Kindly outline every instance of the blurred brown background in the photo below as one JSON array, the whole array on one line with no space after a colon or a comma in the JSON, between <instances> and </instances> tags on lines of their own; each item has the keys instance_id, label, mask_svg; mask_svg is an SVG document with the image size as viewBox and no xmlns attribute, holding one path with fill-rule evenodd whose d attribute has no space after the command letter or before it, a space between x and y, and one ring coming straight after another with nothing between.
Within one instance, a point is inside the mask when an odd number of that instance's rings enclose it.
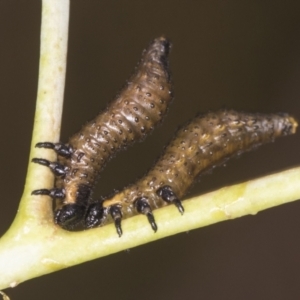
<instances>
[{"instance_id":1,"label":"blurred brown background","mask_svg":"<svg viewBox=\"0 0 300 300\"><path fill-rule=\"evenodd\" d=\"M179 124L194 116L197 111L215 110L224 107L253 112L290 112L300 120L300 41L300 1L190 1L153 0L103 1L86 0L71 2L68 64L62 134L63 142L86 121L90 119L111 100L131 73L144 47L155 37L165 33L172 41L171 66L175 88L175 99L165 123L145 141L118 155L107 167L102 177L96 194L102 195L127 184L143 173L152 163ZM13 299L231 299L300 299L300 201L246 217L214 225L175 236L87 263L26 282L14 289L6 290ZM22 192L27 166L37 86L41 2L37 1L0 0L0 57L1 169L1 207L0 230L3 235L14 218ZM285 138L231 161L226 168L219 168L196 184L190 193L194 195L291 167L300 164L299 150L299 134Z\"/></svg>"}]
</instances>

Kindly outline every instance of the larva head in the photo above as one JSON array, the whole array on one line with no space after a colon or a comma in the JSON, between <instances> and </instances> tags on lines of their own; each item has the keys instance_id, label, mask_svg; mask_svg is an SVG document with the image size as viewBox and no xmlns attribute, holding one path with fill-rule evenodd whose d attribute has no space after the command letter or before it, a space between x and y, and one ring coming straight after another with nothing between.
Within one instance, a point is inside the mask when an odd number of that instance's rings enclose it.
<instances>
[{"instance_id":1,"label":"larva head","mask_svg":"<svg viewBox=\"0 0 300 300\"><path fill-rule=\"evenodd\" d=\"M84 224L85 228L92 228L102 224L103 222L106 218L107 213L105 207L104 209L101 202L96 202L89 205L84 221L86 223Z\"/></svg>"},{"instance_id":2,"label":"larva head","mask_svg":"<svg viewBox=\"0 0 300 300\"><path fill-rule=\"evenodd\" d=\"M67 229L71 229L75 226L80 222L81 222L86 210L85 206L73 203L71 204L67 204L65 205L61 208L55 211L55 223L62 227L63 228Z\"/></svg>"}]
</instances>

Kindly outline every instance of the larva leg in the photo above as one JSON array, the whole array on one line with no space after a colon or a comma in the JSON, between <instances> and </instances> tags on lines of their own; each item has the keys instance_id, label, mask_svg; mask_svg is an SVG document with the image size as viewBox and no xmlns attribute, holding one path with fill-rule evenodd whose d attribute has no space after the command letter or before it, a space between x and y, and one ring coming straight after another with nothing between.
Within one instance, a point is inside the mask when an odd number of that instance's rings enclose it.
<instances>
[{"instance_id":1,"label":"larva leg","mask_svg":"<svg viewBox=\"0 0 300 300\"><path fill-rule=\"evenodd\" d=\"M165 202L170 203L174 203L175 205L178 209L181 214L185 213L184 212L184 209L181 202L176 195L171 187L166 185L161 188L157 190L157 195L161 197Z\"/></svg>"},{"instance_id":2,"label":"larva leg","mask_svg":"<svg viewBox=\"0 0 300 300\"><path fill-rule=\"evenodd\" d=\"M122 218L122 213L121 208L117 205L115 205L110 207L110 213L114 221L117 232L119 236L120 238L122 234L121 222Z\"/></svg>"},{"instance_id":3,"label":"larva leg","mask_svg":"<svg viewBox=\"0 0 300 300\"><path fill-rule=\"evenodd\" d=\"M54 199L56 198L60 199L64 199L65 195L65 193L63 189L55 188L51 189L43 189L35 190L30 194L35 195L48 195L52 198Z\"/></svg>"},{"instance_id":4,"label":"larva leg","mask_svg":"<svg viewBox=\"0 0 300 300\"><path fill-rule=\"evenodd\" d=\"M34 158L33 157L32 162L36 163L49 167L54 174L59 177L63 176L66 174L66 170L64 166L57 162L51 162L45 159L39 158Z\"/></svg>"},{"instance_id":5,"label":"larva leg","mask_svg":"<svg viewBox=\"0 0 300 300\"><path fill-rule=\"evenodd\" d=\"M151 169L135 183L130 185L119 192L101 202L101 206L108 210L112 207L118 205L122 210L124 217L128 217L141 213L146 215L153 230L158 230L152 211L167 204L175 204L181 214L185 211L180 201L194 181L200 174L221 164L234 155L239 155L243 152L248 151L262 144L273 141L274 138L295 133L298 124L295 119L286 114L258 114L242 113L231 110L222 110L215 112L211 112L205 115L198 115L179 130ZM92 223L91 227L105 224L101 221ZM94 216L89 216L89 210L84 218L92 220ZM164 184L171 182L171 186Z\"/></svg>"},{"instance_id":6,"label":"larva leg","mask_svg":"<svg viewBox=\"0 0 300 300\"><path fill-rule=\"evenodd\" d=\"M150 206L148 203L146 198L145 197L141 197L137 199L136 199L134 203L135 207L138 212L143 214L146 215L151 226L155 233L157 231L157 227L152 211Z\"/></svg>"},{"instance_id":7,"label":"larva leg","mask_svg":"<svg viewBox=\"0 0 300 300\"><path fill-rule=\"evenodd\" d=\"M40 148L52 149L59 155L64 157L69 158L73 152L73 150L71 146L61 143L42 142L41 142L35 145L35 147Z\"/></svg>"}]
</instances>

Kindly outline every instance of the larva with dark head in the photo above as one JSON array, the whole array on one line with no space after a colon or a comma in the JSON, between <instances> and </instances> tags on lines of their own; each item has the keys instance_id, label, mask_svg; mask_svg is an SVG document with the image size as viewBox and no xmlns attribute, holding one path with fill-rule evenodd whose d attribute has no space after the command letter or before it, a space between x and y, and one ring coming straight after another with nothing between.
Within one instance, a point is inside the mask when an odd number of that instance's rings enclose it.
<instances>
[{"instance_id":1,"label":"larva with dark head","mask_svg":"<svg viewBox=\"0 0 300 300\"><path fill-rule=\"evenodd\" d=\"M170 43L166 38L161 37L154 40L147 49L143 51L142 58L135 71L115 100L110 103L106 109L90 122L83 126L81 130L70 138L67 144L46 142L38 143L35 147L54 149L59 156L58 162L50 162L41 158L34 158L33 162L50 167L54 174L59 177L56 182L56 187L50 190L42 189L33 191L33 195L48 195L55 199L60 199L58 207L55 212L55 222L65 228L71 227L81 221L85 213L90 196L100 172L109 159L119 150L126 147L136 141L142 140L159 123L166 114L169 105L172 100L172 88L168 66L168 56L170 48Z\"/></svg>"},{"instance_id":2,"label":"larva with dark head","mask_svg":"<svg viewBox=\"0 0 300 300\"><path fill-rule=\"evenodd\" d=\"M86 228L104 224L109 214L113 214L118 234L122 235L121 224L121 218L141 213L146 215L154 231L158 230L151 210L173 203L178 207L179 211L183 213L184 209L180 201L195 180L201 173L222 163L229 158L258 146L272 141L278 137L295 133L297 125L295 119L286 114L254 114L237 112L232 110L223 110L198 116L181 128L165 149L162 155L146 175L136 182L110 198L91 204L85 219Z\"/></svg>"}]
</instances>

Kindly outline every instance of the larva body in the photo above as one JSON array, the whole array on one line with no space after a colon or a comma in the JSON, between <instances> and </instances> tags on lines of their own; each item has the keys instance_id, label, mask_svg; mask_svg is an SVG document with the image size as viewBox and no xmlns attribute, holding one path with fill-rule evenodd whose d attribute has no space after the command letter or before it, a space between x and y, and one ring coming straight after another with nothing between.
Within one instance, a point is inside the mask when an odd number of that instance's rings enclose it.
<instances>
[{"instance_id":1,"label":"larva body","mask_svg":"<svg viewBox=\"0 0 300 300\"><path fill-rule=\"evenodd\" d=\"M101 171L109 159L119 150L126 147L136 141L141 140L149 134L165 115L172 98L172 89L168 67L168 58L170 43L162 36L154 40L142 54L142 58L135 72L115 99L109 104L107 108L91 121L86 124L81 130L70 138L67 144L43 142L37 144L37 147L50 148L56 150L59 156L58 163L52 163L40 158L33 159L33 161L50 167L56 175L60 175L56 182L56 187L51 190L36 190L32 194L46 194L55 199L60 199L55 215L56 222L64 227L71 227L83 218L92 191Z\"/></svg>"},{"instance_id":2,"label":"larva body","mask_svg":"<svg viewBox=\"0 0 300 300\"><path fill-rule=\"evenodd\" d=\"M111 207L118 207L122 210L123 218L140 213L146 214L154 230L157 228L151 211L173 202L183 214L183 208L180 201L195 180L201 173L222 163L229 158L258 146L272 141L278 137L295 133L297 122L287 114L253 114L237 112L232 110L222 110L198 116L178 130L174 138L165 149L161 156L147 174L137 181L112 197L91 206L86 217L86 226L90 227L101 224L105 221L107 213Z\"/></svg>"}]
</instances>

